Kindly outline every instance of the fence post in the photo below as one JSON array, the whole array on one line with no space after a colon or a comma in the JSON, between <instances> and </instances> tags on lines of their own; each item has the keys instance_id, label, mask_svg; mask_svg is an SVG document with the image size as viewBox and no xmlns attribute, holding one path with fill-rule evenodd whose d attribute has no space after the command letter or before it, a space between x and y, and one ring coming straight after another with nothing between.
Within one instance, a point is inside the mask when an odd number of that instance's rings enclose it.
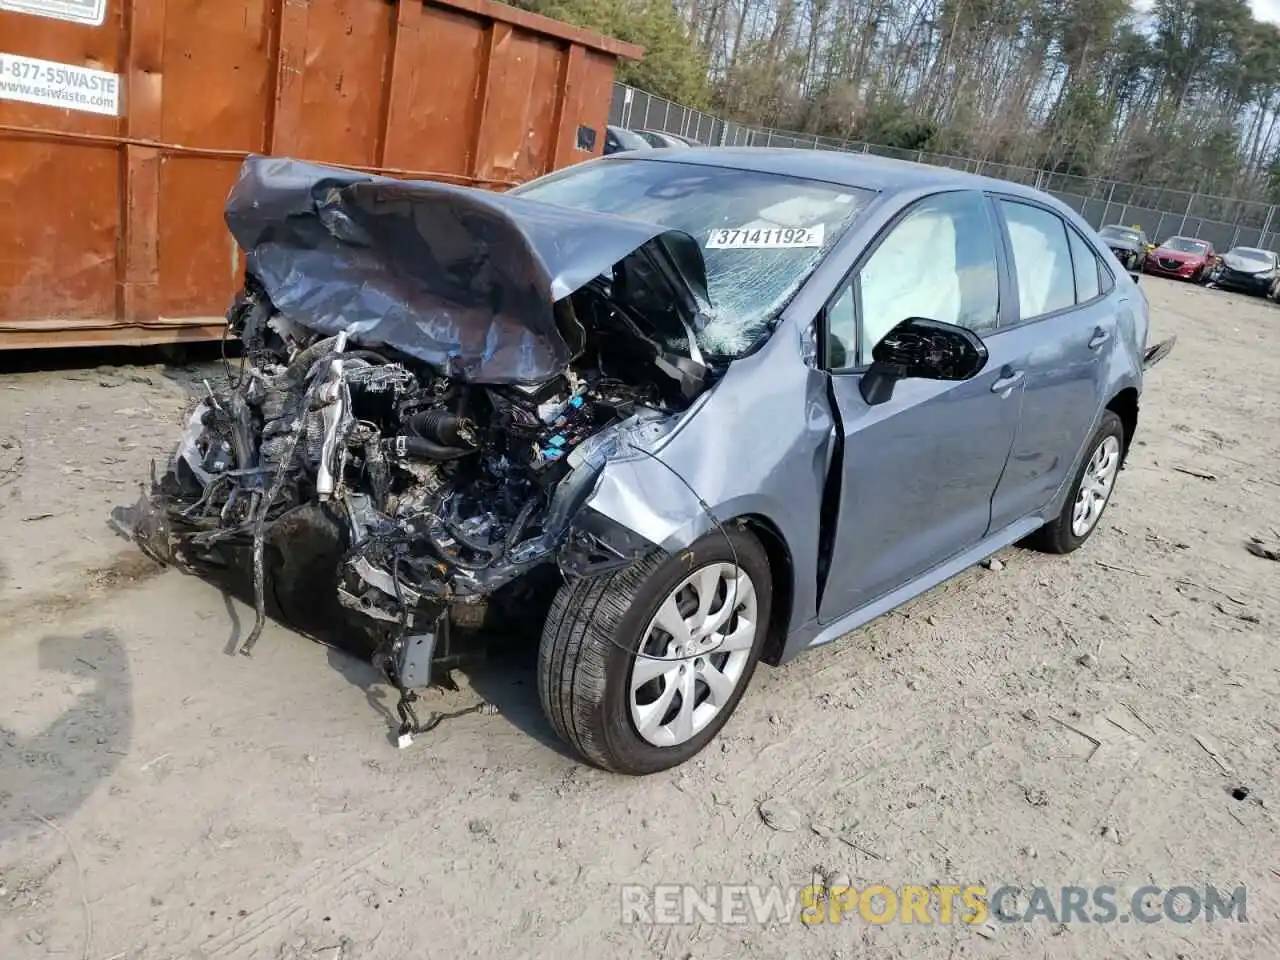
<instances>
[{"instance_id":1,"label":"fence post","mask_svg":"<svg viewBox=\"0 0 1280 960\"><path fill-rule=\"evenodd\" d=\"M1186 223L1190 213L1196 194L1195 192L1191 192L1177 233L1181 234L1185 231Z\"/></svg>"},{"instance_id":2,"label":"fence post","mask_svg":"<svg viewBox=\"0 0 1280 960\"><path fill-rule=\"evenodd\" d=\"M650 108L651 108L652 98L648 93L645 93L645 108L641 123L640 129L648 129L648 123Z\"/></svg>"},{"instance_id":3,"label":"fence post","mask_svg":"<svg viewBox=\"0 0 1280 960\"><path fill-rule=\"evenodd\" d=\"M662 122L662 128L664 132L668 130L667 125L669 117L670 108L672 104L670 100L665 100L666 105L664 113L664 118Z\"/></svg>"},{"instance_id":4,"label":"fence post","mask_svg":"<svg viewBox=\"0 0 1280 960\"><path fill-rule=\"evenodd\" d=\"M1264 220L1260 236L1259 246L1265 248L1264 238L1271 228L1276 210L1276 205L1271 205Z\"/></svg>"},{"instance_id":5,"label":"fence post","mask_svg":"<svg viewBox=\"0 0 1280 960\"><path fill-rule=\"evenodd\" d=\"M1107 216L1114 195L1116 183L1112 182L1109 189L1099 227L1107 225Z\"/></svg>"}]
</instances>

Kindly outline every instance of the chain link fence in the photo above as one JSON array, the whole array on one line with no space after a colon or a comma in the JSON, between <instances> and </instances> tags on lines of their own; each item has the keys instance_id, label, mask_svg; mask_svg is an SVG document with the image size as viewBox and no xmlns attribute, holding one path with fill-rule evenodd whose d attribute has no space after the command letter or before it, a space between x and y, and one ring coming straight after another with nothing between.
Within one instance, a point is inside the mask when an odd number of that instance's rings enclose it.
<instances>
[{"instance_id":1,"label":"chain link fence","mask_svg":"<svg viewBox=\"0 0 1280 960\"><path fill-rule=\"evenodd\" d=\"M1220 252L1235 246L1254 246L1280 252L1280 219L1274 204L1056 173L1034 168L914 150L907 150L850 140L737 124L619 83L614 84L609 123L633 130L653 130L674 134L714 146L760 146L834 150L872 154L955 169L1027 185L1048 192L1076 210L1095 228L1114 223L1140 227L1156 243L1178 233L1209 240Z\"/></svg>"}]
</instances>

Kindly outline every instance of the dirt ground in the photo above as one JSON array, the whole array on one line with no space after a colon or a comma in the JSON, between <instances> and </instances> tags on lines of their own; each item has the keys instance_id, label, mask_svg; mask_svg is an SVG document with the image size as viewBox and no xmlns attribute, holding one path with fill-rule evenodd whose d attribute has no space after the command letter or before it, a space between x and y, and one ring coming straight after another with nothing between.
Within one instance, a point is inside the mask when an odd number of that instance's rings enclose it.
<instances>
[{"instance_id":1,"label":"dirt ground","mask_svg":"<svg viewBox=\"0 0 1280 960\"><path fill-rule=\"evenodd\" d=\"M109 507L133 500L150 458L167 456L188 399L215 366L68 368L0 375L0 946L3 958L265 958L271 960L493 956L732 958L822 957L1271 958L1280 955L1280 794L1279 565L1245 551L1248 537L1280 538L1280 310L1263 301L1146 278L1155 338L1177 334L1178 348L1149 378L1138 441L1098 534L1069 560L1006 549L999 569L976 567L897 612L783 668L763 668L721 739L685 768L637 781L583 767L562 749L539 713L531 654L455 674L460 690L428 692L425 708L452 712L488 700L499 712L452 718L402 752L388 738L391 696L369 667L272 624L251 660L226 653L253 613L197 579L158 569L106 528ZM749 883L794 887L842 873L856 886L953 883L1247 888L1248 923L940 925L788 922L659 926L622 923L622 885ZM800 829L775 831L758 813L761 802L789 805Z\"/></svg>"}]
</instances>

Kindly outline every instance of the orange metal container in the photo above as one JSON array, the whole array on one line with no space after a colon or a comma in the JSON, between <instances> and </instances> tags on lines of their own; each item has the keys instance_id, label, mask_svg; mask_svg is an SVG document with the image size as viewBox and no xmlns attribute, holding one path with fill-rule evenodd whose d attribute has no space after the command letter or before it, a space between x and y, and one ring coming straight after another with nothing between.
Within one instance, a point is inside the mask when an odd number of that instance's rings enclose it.
<instances>
[{"instance_id":1,"label":"orange metal container","mask_svg":"<svg viewBox=\"0 0 1280 960\"><path fill-rule=\"evenodd\" d=\"M639 48L487 0L108 0L101 26L0 10L0 83L31 80L32 63L13 65L17 56L119 74L119 117L0 98L0 348L174 342L220 336L223 311L241 281L242 260L221 219L224 200L246 152L286 155L385 173L500 188L601 153L616 59L640 57Z\"/></svg>"}]
</instances>

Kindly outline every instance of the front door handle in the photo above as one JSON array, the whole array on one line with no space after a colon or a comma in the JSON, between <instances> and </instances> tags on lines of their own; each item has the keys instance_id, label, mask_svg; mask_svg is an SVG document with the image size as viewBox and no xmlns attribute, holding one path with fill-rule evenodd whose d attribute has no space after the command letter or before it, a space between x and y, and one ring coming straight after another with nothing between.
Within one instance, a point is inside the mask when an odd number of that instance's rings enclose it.
<instances>
[{"instance_id":1,"label":"front door handle","mask_svg":"<svg viewBox=\"0 0 1280 960\"><path fill-rule=\"evenodd\" d=\"M999 378L991 385L991 393L1003 394L1007 395L1015 387L1022 383L1024 376L1024 371L1019 370Z\"/></svg>"},{"instance_id":2,"label":"front door handle","mask_svg":"<svg viewBox=\"0 0 1280 960\"><path fill-rule=\"evenodd\" d=\"M1100 328L1096 328L1092 337L1088 343L1088 347L1094 351L1104 345L1110 338L1110 334Z\"/></svg>"}]
</instances>

